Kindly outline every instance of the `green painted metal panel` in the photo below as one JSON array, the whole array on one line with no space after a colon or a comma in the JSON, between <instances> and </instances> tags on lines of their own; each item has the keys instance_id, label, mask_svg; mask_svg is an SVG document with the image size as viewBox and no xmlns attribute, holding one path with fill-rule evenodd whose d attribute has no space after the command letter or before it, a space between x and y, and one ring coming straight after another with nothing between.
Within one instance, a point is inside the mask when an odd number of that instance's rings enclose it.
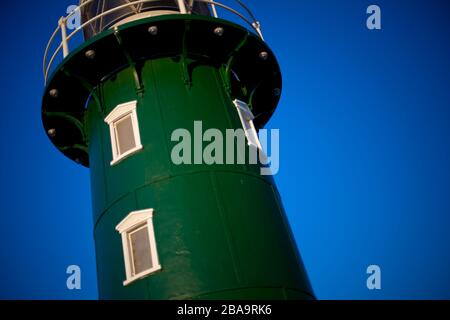
<instances>
[{"instance_id":1,"label":"green painted metal panel","mask_svg":"<svg viewBox=\"0 0 450 320\"><path fill-rule=\"evenodd\" d=\"M311 291L272 179L260 175L256 165L174 165L169 157L174 144L170 138L174 129L183 128L193 131L194 121L202 120L204 129L215 128L221 130L241 128L237 113L225 90L220 72L215 66L199 63L192 72L192 85L185 86L182 67L177 59L161 58L148 61L142 66L142 77L145 89L143 94L136 94L131 69L126 69L101 85L105 112L100 113L94 101L88 106L89 146L92 181L94 214L96 225L95 234L99 275L100 296L105 299L122 298L178 299L247 297L260 298L289 298L285 288L302 295ZM154 220L158 252L163 270L126 287L122 285L124 273L121 239L114 228L129 212L153 207L156 212ZM112 159L109 128L102 119L119 104L136 99L138 103L137 109L143 150L114 166L109 165Z\"/></svg>"},{"instance_id":2,"label":"green painted metal panel","mask_svg":"<svg viewBox=\"0 0 450 320\"><path fill-rule=\"evenodd\" d=\"M56 127L60 136L51 140L70 158L90 167L97 260L99 294L101 299L234 299L255 298L288 299L313 299L313 294L292 234L273 178L260 175L260 166L247 164L221 165L175 165L171 160L171 152L176 143L171 141L171 132L182 127L193 133L194 121L202 121L203 131L213 127L222 131L241 128L241 124L232 100L239 97L249 103L258 117L257 125L261 127L270 117L278 101L281 82L278 65L270 50L263 42L240 27L225 21L211 18L168 16L147 19L122 26L116 32L106 31L92 39L66 59L53 76L47 89L60 88L59 98L44 96L43 118L45 129ZM123 285L125 270L121 238L115 228L130 212L150 208L155 209L154 224L157 249L162 270L127 286ZM117 105L136 100L140 134L143 149L113 166L109 126L103 120ZM53 120L47 113L56 111L74 117L83 125L74 126L65 116ZM160 38L149 38L148 27L157 23L162 31ZM99 60L87 61L83 54L86 49L96 50ZM212 31L219 25L226 28L225 36L219 40ZM268 61L257 60L260 50L270 52ZM82 95L88 102L82 105L73 94ZM88 153L83 153L73 145L86 145ZM240 83L229 72L230 68L239 74Z\"/></svg>"}]
</instances>

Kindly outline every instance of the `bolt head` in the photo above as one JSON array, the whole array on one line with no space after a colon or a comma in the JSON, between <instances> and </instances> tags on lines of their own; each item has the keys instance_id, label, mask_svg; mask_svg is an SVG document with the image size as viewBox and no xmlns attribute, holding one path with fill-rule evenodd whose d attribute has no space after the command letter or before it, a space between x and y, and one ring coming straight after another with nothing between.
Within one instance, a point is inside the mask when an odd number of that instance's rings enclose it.
<instances>
[{"instance_id":1,"label":"bolt head","mask_svg":"<svg viewBox=\"0 0 450 320\"><path fill-rule=\"evenodd\" d=\"M268 59L269 55L268 52L264 51L259 54L259 58L264 61Z\"/></svg>"},{"instance_id":2,"label":"bolt head","mask_svg":"<svg viewBox=\"0 0 450 320\"><path fill-rule=\"evenodd\" d=\"M222 27L218 27L214 29L214 33L215 35L220 37L223 36L224 32L224 29Z\"/></svg>"},{"instance_id":3,"label":"bolt head","mask_svg":"<svg viewBox=\"0 0 450 320\"><path fill-rule=\"evenodd\" d=\"M81 165L82 164L82 160L80 158L76 158L75 161L78 165Z\"/></svg>"},{"instance_id":4,"label":"bolt head","mask_svg":"<svg viewBox=\"0 0 450 320\"><path fill-rule=\"evenodd\" d=\"M56 136L56 129L49 129L48 132L47 132L50 137L53 138Z\"/></svg>"},{"instance_id":5,"label":"bolt head","mask_svg":"<svg viewBox=\"0 0 450 320\"><path fill-rule=\"evenodd\" d=\"M88 59L92 59L91 60L95 58L96 54L97 53L93 50L89 50L87 51L86 51L85 55Z\"/></svg>"},{"instance_id":6,"label":"bolt head","mask_svg":"<svg viewBox=\"0 0 450 320\"><path fill-rule=\"evenodd\" d=\"M49 95L53 98L57 98L59 95L59 91L56 89L52 89L49 91Z\"/></svg>"},{"instance_id":7,"label":"bolt head","mask_svg":"<svg viewBox=\"0 0 450 320\"><path fill-rule=\"evenodd\" d=\"M275 88L273 91L273 93L275 97L279 97L281 94L281 89L279 88Z\"/></svg>"},{"instance_id":8,"label":"bolt head","mask_svg":"<svg viewBox=\"0 0 450 320\"><path fill-rule=\"evenodd\" d=\"M156 26L150 26L148 30L149 33L154 36L158 34L158 27Z\"/></svg>"}]
</instances>

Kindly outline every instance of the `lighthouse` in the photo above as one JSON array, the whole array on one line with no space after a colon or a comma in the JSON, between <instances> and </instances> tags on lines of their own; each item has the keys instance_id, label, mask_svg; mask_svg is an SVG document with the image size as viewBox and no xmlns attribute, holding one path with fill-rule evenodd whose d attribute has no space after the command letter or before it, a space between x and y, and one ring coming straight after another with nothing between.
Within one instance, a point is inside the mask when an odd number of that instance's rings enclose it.
<instances>
[{"instance_id":1,"label":"lighthouse","mask_svg":"<svg viewBox=\"0 0 450 320\"><path fill-rule=\"evenodd\" d=\"M247 154L255 150L262 153L257 133L269 121L280 99L282 88L281 72L275 56L265 41L260 24L242 1L178 0L159 1L151 0L127 1L88 0L80 2L79 7L60 19L46 49L44 61L45 88L42 105L42 121L47 135L56 148L71 160L90 170L99 299L315 299L275 183L271 176L260 174L264 164L245 161L207 163L201 162L178 162L173 159L177 130L194 131L200 124L203 130L213 129L226 135L227 130L243 130ZM81 19L80 25L71 31L67 24L77 14ZM191 140L193 152L204 147Z\"/></svg>"}]
</instances>

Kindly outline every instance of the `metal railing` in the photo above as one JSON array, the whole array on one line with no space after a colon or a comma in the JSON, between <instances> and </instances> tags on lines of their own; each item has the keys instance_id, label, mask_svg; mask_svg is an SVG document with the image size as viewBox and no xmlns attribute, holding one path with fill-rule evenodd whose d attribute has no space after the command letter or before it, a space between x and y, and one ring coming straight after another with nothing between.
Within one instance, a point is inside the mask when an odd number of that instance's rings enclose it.
<instances>
[{"instance_id":1,"label":"metal railing","mask_svg":"<svg viewBox=\"0 0 450 320\"><path fill-rule=\"evenodd\" d=\"M43 64L43 71L46 84L50 71L58 56L62 54L62 58L67 57L70 53L70 48L69 44L71 39L89 25L106 16L128 7L151 2L156 0L139 0L120 5L98 14L87 21L83 21L81 24L68 34L67 21L75 15L80 13L83 8L95 0L88 0L83 2L74 10L66 16L59 19L58 26L51 36L44 53ZM264 40L259 21L255 17L247 6L241 0L235 0L238 6L246 12L243 14L229 6L217 1L211 0L176 0L180 14L191 14L195 2L204 3L210 7L213 17L219 18L218 8L224 9L240 18L252 28L262 40ZM54 45L59 33L61 40L55 50L51 51L52 45Z\"/></svg>"}]
</instances>

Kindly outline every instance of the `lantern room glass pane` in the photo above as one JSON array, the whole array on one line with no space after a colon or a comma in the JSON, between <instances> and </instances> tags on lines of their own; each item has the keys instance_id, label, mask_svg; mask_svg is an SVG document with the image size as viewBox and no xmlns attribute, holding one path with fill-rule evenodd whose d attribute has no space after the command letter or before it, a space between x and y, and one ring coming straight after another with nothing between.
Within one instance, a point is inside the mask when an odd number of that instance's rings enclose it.
<instances>
[{"instance_id":1,"label":"lantern room glass pane","mask_svg":"<svg viewBox=\"0 0 450 320\"><path fill-rule=\"evenodd\" d=\"M139 13L151 11L162 10L174 11L174 13L179 12L178 4L176 0L156 0L143 3L133 4L136 0L94 0L81 8L81 13L82 23L86 22L100 14L109 10L126 4L130 4L130 6L115 11L106 15L85 27L83 31L86 39L90 39L97 34L113 26L124 19ZM194 14L206 15L211 16L210 11L207 3L196 2L192 10ZM81 0L80 5L86 2L90 0Z\"/></svg>"}]
</instances>

